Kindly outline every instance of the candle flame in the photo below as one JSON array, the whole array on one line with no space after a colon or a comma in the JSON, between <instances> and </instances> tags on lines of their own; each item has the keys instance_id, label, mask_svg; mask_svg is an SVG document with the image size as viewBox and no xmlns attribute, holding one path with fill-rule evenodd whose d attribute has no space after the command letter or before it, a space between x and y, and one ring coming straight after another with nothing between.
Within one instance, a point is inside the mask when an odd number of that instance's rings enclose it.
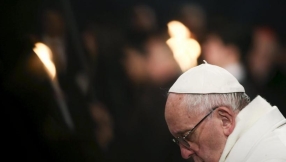
<instances>
[{"instance_id":1,"label":"candle flame","mask_svg":"<svg viewBox=\"0 0 286 162\"><path fill-rule=\"evenodd\" d=\"M168 28L168 32L171 37L176 38L185 39L190 37L191 35L191 33L186 26L184 26L181 22L177 21L172 21L167 24Z\"/></svg>"},{"instance_id":2,"label":"candle flame","mask_svg":"<svg viewBox=\"0 0 286 162\"><path fill-rule=\"evenodd\" d=\"M166 42L171 49L174 55L175 60L176 60L180 67L182 71L185 71L192 67L197 65L197 59L199 56L201 52L201 48L198 42L194 39L190 38L191 34L191 33L186 26L184 26L181 22L177 21L172 21L168 23L168 31L171 38L166 41L168 42Z\"/></svg>"},{"instance_id":3,"label":"candle flame","mask_svg":"<svg viewBox=\"0 0 286 162\"><path fill-rule=\"evenodd\" d=\"M48 73L52 80L53 79L54 79L56 75L56 69L54 63L52 61L52 53L49 47L46 45L42 43L38 42L39 43L36 43L34 48L33 49L33 50L37 55L43 63Z\"/></svg>"}]
</instances>

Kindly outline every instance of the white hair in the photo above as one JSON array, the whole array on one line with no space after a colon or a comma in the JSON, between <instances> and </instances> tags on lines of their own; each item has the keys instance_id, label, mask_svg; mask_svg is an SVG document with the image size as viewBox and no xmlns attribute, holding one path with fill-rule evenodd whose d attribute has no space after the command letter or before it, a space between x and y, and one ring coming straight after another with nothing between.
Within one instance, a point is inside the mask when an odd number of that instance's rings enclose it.
<instances>
[{"instance_id":1,"label":"white hair","mask_svg":"<svg viewBox=\"0 0 286 162\"><path fill-rule=\"evenodd\" d=\"M182 102L186 102L181 104L187 105L188 110L190 110L194 113L201 113L207 111L209 111L213 108L219 106L224 106L229 108L236 112L238 112L244 108L250 101L250 99L246 93L241 92L238 92L234 93L214 94L185 94L184 93Z\"/></svg>"}]
</instances>

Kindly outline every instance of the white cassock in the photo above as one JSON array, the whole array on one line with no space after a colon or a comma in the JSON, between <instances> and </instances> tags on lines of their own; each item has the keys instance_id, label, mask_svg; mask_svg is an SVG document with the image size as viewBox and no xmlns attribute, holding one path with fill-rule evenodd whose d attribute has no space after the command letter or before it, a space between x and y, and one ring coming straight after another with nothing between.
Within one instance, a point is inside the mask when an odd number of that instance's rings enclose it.
<instances>
[{"instance_id":1,"label":"white cassock","mask_svg":"<svg viewBox=\"0 0 286 162\"><path fill-rule=\"evenodd\" d=\"M236 126L232 134L228 137L226 145L219 162L286 162L286 120L279 110L276 106L271 106L266 100L259 96L258 96L237 115L236 122Z\"/></svg>"}]
</instances>

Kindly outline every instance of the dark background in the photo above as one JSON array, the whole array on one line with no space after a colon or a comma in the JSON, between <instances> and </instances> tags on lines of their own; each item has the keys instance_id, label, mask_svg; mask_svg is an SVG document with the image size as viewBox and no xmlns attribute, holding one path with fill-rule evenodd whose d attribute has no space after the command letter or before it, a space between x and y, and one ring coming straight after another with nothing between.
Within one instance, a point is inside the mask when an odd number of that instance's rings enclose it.
<instances>
[{"instance_id":1,"label":"dark background","mask_svg":"<svg viewBox=\"0 0 286 162\"><path fill-rule=\"evenodd\" d=\"M1 20L0 31L1 35L0 52L1 56L0 61L0 79L7 81L6 77L12 72L19 71L18 75L24 77L22 84L12 87L12 92L6 93L7 87L1 85L1 107L4 111L3 116L4 143L7 143L4 148L8 153L6 154L9 159L35 160L58 161L52 158L58 156L54 154L67 154L76 153L63 148L69 147L68 143L72 140L71 145L78 146L78 143L74 142L72 138L78 138L78 136L74 137L65 131L61 132L64 138L68 139L59 146L57 143L49 144L52 149L46 149L46 143L41 143L41 137L38 132L39 126L35 123L32 112L45 116L44 112L34 112L34 108L40 105L44 108L48 109L55 106L55 101L45 100L48 95L51 99L50 87L42 85L48 85L48 82L44 80L34 81L32 75L20 70L24 68L21 63L27 58L30 53L33 46L31 42L27 41L30 35L40 33L40 24L42 10L47 7L62 6L58 8L64 11L63 4L67 3L71 5L71 9L69 13L64 12L65 18L71 23L67 26L74 29L76 34L80 34L85 29L88 24L92 22L120 28L126 26L128 21L127 16L131 7L136 4L147 4L155 10L160 28L166 28L167 22L177 18L178 7L181 3L190 2L196 3L202 6L207 13L207 17L210 21L214 15L223 15L235 21L253 25L264 25L269 26L277 32L280 40L285 44L286 28L286 0L242 0L238 1L220 0L199 0L195 1L171 0L147 0L143 1L129 0L123 0L119 1L113 0L72 0L68 1L58 0L4 0L0 2ZM99 150L98 157L91 152L93 146L84 143L80 143L81 150L87 153L76 155L80 160L83 155L91 159L101 159L101 154ZM82 103L80 97L76 93L71 96L71 100L78 100L77 104ZM87 127L80 131L89 131L89 127L84 124ZM87 121L80 119L79 125ZM28 91L32 86L36 91ZM70 90L72 94L79 90ZM75 159L69 161L79 161Z\"/></svg>"},{"instance_id":2,"label":"dark background","mask_svg":"<svg viewBox=\"0 0 286 162\"><path fill-rule=\"evenodd\" d=\"M285 41L286 16L286 2L282 0L242 0L238 1L218 0L210 0L190 1L178 0L174 1L170 0L163 1L155 0L136 1L134 0L123 0L119 1L113 0L107 0L103 1L91 0L50 1L46 0L27 0L23 1L19 0L5 0L1 2L1 36L3 43L1 43L2 49L5 47L12 47L14 41L25 37L29 34L39 33L40 26L41 12L44 8L49 6L63 6L64 2L68 2L71 6L70 10L73 14L65 14L68 18L73 19L77 32L80 32L91 22L106 24L119 27L124 26L128 20L125 19L129 9L136 4L147 4L155 10L160 27L165 28L168 21L175 19L178 10L178 6L183 3L188 2L196 3L202 6L205 10L207 14L207 19L211 20L213 16L222 15L235 21L252 25L264 25L269 26L277 32L279 37L283 41ZM6 58L6 56L2 51L2 56ZM64 8L59 7L60 11Z\"/></svg>"},{"instance_id":3,"label":"dark background","mask_svg":"<svg viewBox=\"0 0 286 162\"><path fill-rule=\"evenodd\" d=\"M286 2L282 0L277 0L273 1L269 0L242 0L238 1L216 0L184 1L182 0L173 1L169 0L164 1L154 0L137 1L133 0L123 0L119 1L113 0L98 1L94 0L72 0L68 2L72 5L72 9L77 25L80 27L84 26L88 21L95 21L113 24L120 24L122 23L121 19L124 19L124 13L133 5L142 3L147 4L156 10L160 24L163 25L168 21L174 18L174 15L179 4L186 2L192 2L197 3L203 6L209 16L217 14L227 15L237 21L255 24L268 24L283 34L285 27L285 12ZM49 1L45 0L41 1L37 0L27 0L23 1L17 0L6 0L1 2L1 8L3 18L1 27L15 32L24 31L33 31L37 25L37 21L39 18L37 15L41 10L45 6L62 3L59 1Z\"/></svg>"}]
</instances>

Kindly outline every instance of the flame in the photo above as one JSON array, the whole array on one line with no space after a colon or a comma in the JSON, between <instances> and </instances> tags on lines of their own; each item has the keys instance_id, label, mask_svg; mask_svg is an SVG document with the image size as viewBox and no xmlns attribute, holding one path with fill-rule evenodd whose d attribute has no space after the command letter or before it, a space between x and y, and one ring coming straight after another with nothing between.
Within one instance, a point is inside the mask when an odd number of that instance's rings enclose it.
<instances>
[{"instance_id":1,"label":"flame","mask_svg":"<svg viewBox=\"0 0 286 162\"><path fill-rule=\"evenodd\" d=\"M171 37L176 38L185 39L190 37L191 35L191 33L186 26L184 26L181 22L177 21L172 21L170 22L169 22L167 26L168 26L168 32Z\"/></svg>"},{"instance_id":2,"label":"flame","mask_svg":"<svg viewBox=\"0 0 286 162\"><path fill-rule=\"evenodd\" d=\"M49 47L46 45L42 43L38 42L39 43L36 43L34 48L33 49L33 50L37 55L43 63L48 73L52 80L53 79L54 79L56 75L56 69L54 63L52 61L52 53Z\"/></svg>"},{"instance_id":3,"label":"flame","mask_svg":"<svg viewBox=\"0 0 286 162\"><path fill-rule=\"evenodd\" d=\"M194 39L190 38L191 34L191 33L186 26L184 26L181 22L177 21L172 21L168 23L168 31L171 38L166 41L168 42L166 42L171 49L174 55L175 60L176 60L180 67L182 71L185 71L192 67L197 65L197 59L199 56L201 52L201 48L198 42Z\"/></svg>"}]
</instances>

